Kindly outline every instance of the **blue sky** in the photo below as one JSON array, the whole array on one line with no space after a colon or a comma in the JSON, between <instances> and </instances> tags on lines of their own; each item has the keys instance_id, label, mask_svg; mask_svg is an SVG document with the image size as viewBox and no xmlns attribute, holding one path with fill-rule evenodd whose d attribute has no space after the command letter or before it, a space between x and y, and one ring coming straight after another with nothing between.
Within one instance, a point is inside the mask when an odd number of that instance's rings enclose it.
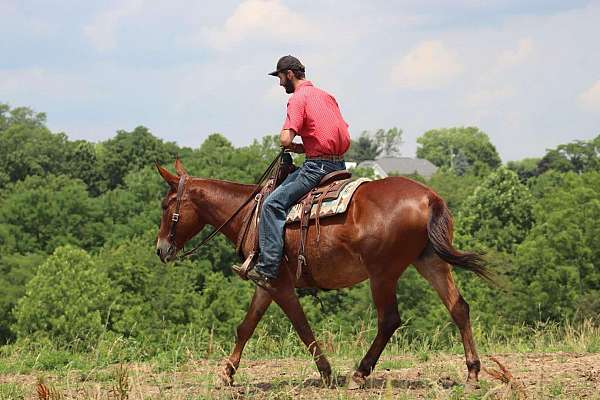
<instances>
[{"instance_id":1,"label":"blue sky","mask_svg":"<svg viewBox=\"0 0 600 400\"><path fill-rule=\"evenodd\" d=\"M196 148L210 133L221 132L239 147L281 128L287 97L275 78L267 76L281 55L294 54L307 66L308 79L336 96L354 137L364 131L396 126L404 130L403 155L414 155L417 137L431 128L474 125L487 133L505 161L544 154L545 149L573 140L593 138L600 133L600 1L354 1L290 1L286 0L204 1L173 0L67 1L24 1L0 0L0 101L16 106L25 105L47 113L49 128L67 133L71 138L98 141L113 136L116 130L144 125L161 138Z\"/></svg>"}]
</instances>

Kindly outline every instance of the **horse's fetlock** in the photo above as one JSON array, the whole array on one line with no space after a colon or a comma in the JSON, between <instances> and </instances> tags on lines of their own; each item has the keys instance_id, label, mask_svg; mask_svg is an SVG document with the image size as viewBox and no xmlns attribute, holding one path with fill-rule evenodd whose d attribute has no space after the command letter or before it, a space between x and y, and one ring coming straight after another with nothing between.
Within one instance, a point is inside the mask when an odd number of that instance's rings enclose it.
<instances>
[{"instance_id":1,"label":"horse's fetlock","mask_svg":"<svg viewBox=\"0 0 600 400\"><path fill-rule=\"evenodd\" d=\"M469 372L473 372L471 371L478 373L480 372L481 366L480 360L476 360L472 361L467 361L466 364Z\"/></svg>"}]
</instances>

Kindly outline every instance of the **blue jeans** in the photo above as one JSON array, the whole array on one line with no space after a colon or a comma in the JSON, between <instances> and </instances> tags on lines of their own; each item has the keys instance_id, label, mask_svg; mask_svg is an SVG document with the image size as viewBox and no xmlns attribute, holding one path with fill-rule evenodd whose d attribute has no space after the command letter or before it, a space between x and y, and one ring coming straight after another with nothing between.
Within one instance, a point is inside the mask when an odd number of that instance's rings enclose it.
<instances>
[{"instance_id":1,"label":"blue jeans","mask_svg":"<svg viewBox=\"0 0 600 400\"><path fill-rule=\"evenodd\" d=\"M298 169L289 175L263 202L259 228L259 245L260 249L259 258L255 268L260 273L271 278L277 278L279 266L283 255L284 235L285 220L289 209L304 195L317 186L323 176L334 171L346 169L343 160L338 162L323 160L308 160Z\"/></svg>"}]
</instances>

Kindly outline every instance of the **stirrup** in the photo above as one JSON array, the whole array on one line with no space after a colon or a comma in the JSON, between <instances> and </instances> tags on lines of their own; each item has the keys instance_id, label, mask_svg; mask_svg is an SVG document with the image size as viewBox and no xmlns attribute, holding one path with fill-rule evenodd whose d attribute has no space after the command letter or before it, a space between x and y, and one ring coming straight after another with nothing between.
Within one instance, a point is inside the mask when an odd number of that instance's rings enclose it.
<instances>
[{"instance_id":1,"label":"stirrup","mask_svg":"<svg viewBox=\"0 0 600 400\"><path fill-rule=\"evenodd\" d=\"M253 268L255 264L254 260L256 256L257 252L251 252L241 266L235 265L232 266L232 269L244 280L248 280L247 273Z\"/></svg>"}]
</instances>

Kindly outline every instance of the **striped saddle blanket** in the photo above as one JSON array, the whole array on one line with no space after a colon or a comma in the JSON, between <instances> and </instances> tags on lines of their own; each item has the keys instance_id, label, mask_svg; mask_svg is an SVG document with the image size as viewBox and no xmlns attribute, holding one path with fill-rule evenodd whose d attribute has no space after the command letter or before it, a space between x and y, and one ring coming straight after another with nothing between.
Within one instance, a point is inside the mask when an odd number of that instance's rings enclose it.
<instances>
[{"instance_id":1,"label":"striped saddle blanket","mask_svg":"<svg viewBox=\"0 0 600 400\"><path fill-rule=\"evenodd\" d=\"M319 212L319 218L322 218L343 213L346 211L354 193L361 184L372 180L368 178L359 178L359 179L348 181L343 183L343 187L339 190L339 195L334 198L326 198L322 203ZM291 223L300 221L303 207L302 201L293 206L288 213L286 220L286 223ZM315 219L317 216L318 202L318 198L313 201L310 213L310 219Z\"/></svg>"}]
</instances>

